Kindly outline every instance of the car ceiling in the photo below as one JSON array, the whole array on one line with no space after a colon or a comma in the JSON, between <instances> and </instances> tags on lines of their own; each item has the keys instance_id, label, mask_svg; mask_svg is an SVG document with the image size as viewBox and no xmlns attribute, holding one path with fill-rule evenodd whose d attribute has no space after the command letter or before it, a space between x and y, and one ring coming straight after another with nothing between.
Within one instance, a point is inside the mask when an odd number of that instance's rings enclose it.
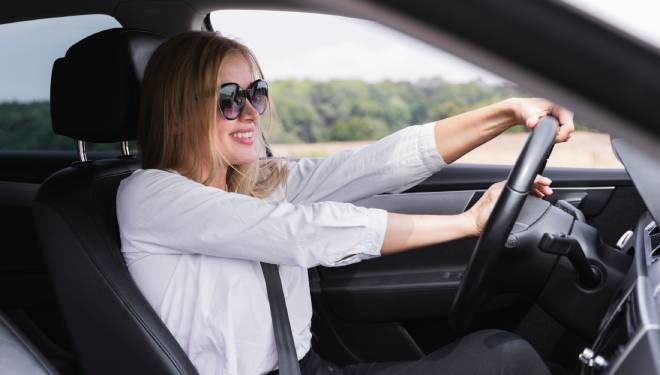
<instances>
[{"instance_id":1,"label":"car ceiling","mask_svg":"<svg viewBox=\"0 0 660 375\"><path fill-rule=\"evenodd\" d=\"M490 1L469 1L383 0L370 2L353 0L330 1L318 0L232 1L220 0L156 1L77 0L59 1L21 1L0 4L0 24L30 19L96 13L113 15L124 27L141 28L168 35L182 31L201 28L203 17L214 9L262 9L308 11L365 18L390 26L472 62L515 82L530 92L547 97L572 109L586 122L614 135L625 138L651 155L660 158L660 112L655 110L660 98L660 52L638 40L559 2L531 2L526 0Z\"/></svg>"},{"instance_id":2,"label":"car ceiling","mask_svg":"<svg viewBox=\"0 0 660 375\"><path fill-rule=\"evenodd\" d=\"M89 14L105 14L113 16L125 27L148 29L166 34L170 34L201 27L201 21L206 14L214 10L223 9L261 9L306 11L326 13L335 13L323 1L269 0L244 0L240 1L214 0L194 0L180 1L176 0L162 1L153 0L149 1L81 0L46 1L42 0L26 0L12 3L3 2L0 6L0 23L6 23L32 19ZM163 16L176 11L177 17L167 18ZM177 28L185 24L185 28ZM173 24L173 20L179 21Z\"/></svg>"}]
</instances>

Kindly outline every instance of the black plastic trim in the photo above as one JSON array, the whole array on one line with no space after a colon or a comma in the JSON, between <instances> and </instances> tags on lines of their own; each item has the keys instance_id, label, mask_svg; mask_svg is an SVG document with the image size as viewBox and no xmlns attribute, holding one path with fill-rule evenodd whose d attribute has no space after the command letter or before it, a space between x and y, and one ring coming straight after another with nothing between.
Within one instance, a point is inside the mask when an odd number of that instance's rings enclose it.
<instances>
[{"instance_id":1,"label":"black plastic trim","mask_svg":"<svg viewBox=\"0 0 660 375\"><path fill-rule=\"evenodd\" d=\"M505 180L511 170L511 166L505 165L463 164L451 164L406 192L446 191L459 190L481 190L485 189L494 182ZM628 173L623 169L570 168L554 167L547 167L543 174L552 180L552 187L576 187L633 186Z\"/></svg>"}]
</instances>

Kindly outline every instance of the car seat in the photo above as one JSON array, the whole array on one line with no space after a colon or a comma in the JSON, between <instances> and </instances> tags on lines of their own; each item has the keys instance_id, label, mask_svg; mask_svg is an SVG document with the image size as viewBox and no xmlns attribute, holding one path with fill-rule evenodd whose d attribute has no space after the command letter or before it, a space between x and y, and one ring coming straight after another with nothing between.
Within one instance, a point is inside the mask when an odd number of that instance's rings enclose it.
<instances>
[{"instance_id":1,"label":"car seat","mask_svg":"<svg viewBox=\"0 0 660 375\"><path fill-rule=\"evenodd\" d=\"M141 82L148 59L164 38L147 32L124 29L111 29L90 36L70 47L65 56L55 61L51 81L51 114L54 132L77 140L79 161L49 177L40 187L34 205L34 215L40 242L59 304L83 371L90 374L197 374L195 368L169 331L133 282L122 257L115 208L116 192L120 182L140 166L138 160L130 154L127 141L136 139L136 125ZM124 155L111 159L86 161L85 142L121 142Z\"/></svg>"}]
</instances>

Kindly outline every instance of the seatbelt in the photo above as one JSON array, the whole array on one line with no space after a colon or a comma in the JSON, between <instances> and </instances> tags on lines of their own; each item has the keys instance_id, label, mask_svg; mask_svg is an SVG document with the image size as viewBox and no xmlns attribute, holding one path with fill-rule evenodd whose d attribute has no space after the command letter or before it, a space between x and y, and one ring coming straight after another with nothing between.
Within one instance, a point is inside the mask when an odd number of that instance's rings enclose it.
<instances>
[{"instance_id":1,"label":"seatbelt","mask_svg":"<svg viewBox=\"0 0 660 375\"><path fill-rule=\"evenodd\" d=\"M287 309L282 288L282 284L277 265L261 262L262 271L264 275L271 314L278 357L279 375L299 375L301 374L291 330Z\"/></svg>"}]
</instances>

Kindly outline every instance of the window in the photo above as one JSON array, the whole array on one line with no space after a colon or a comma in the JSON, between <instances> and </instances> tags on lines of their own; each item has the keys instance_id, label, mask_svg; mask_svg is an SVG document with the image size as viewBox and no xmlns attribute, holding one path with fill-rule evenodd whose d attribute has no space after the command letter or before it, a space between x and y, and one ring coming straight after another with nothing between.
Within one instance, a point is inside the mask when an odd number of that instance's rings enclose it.
<instances>
[{"instance_id":1,"label":"window","mask_svg":"<svg viewBox=\"0 0 660 375\"><path fill-rule=\"evenodd\" d=\"M361 147L407 125L424 123L451 116L510 97L529 96L514 84L414 39L372 22L336 16L291 12L265 11L232 11L215 11L210 16L213 28L226 36L237 38L254 51L270 83L276 114L269 136L275 154L282 156L324 156L343 149ZM548 165L555 166L599 168L622 168L611 149L608 135L594 130L580 121L577 113L578 131L570 142L556 146ZM461 158L458 163L513 164L526 138L525 129L519 126Z\"/></svg>"},{"instance_id":2,"label":"window","mask_svg":"<svg viewBox=\"0 0 660 375\"><path fill-rule=\"evenodd\" d=\"M50 115L49 96L52 65L56 58L62 57L70 46L87 36L100 31L121 26L114 18L103 15L77 16L37 20L0 25L0 44L3 48L0 52L0 133L0 150L75 150L74 141L66 137L55 135L52 130ZM115 147L111 145L100 145L92 149Z\"/></svg>"}]
</instances>

